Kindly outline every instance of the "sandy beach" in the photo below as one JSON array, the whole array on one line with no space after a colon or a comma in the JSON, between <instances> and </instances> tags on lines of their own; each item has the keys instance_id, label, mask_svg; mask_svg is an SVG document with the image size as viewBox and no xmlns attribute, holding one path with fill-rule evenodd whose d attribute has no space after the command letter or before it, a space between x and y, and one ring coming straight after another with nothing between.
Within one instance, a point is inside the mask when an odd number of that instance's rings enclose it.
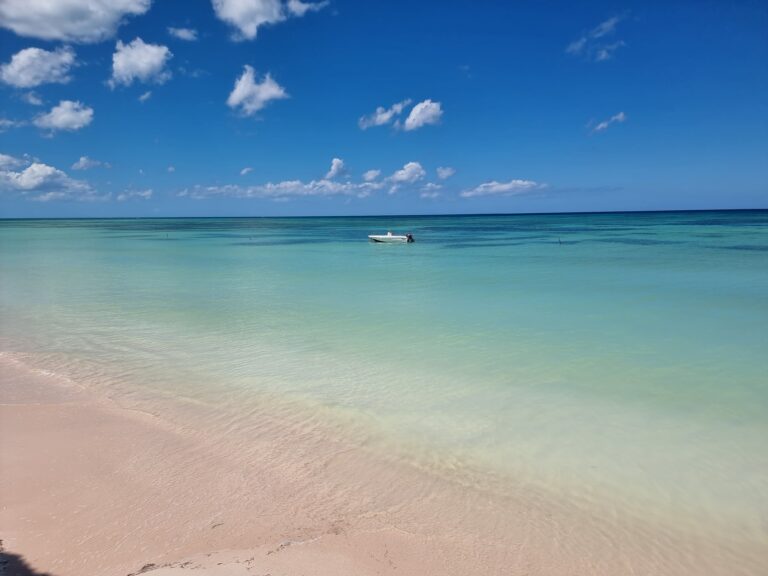
<instances>
[{"instance_id":1,"label":"sandy beach","mask_svg":"<svg viewBox=\"0 0 768 576\"><path fill-rule=\"evenodd\" d=\"M375 2L347 0L0 0L0 576L768 576L768 105L768 0L697 2Z\"/></svg>"},{"instance_id":2,"label":"sandy beach","mask_svg":"<svg viewBox=\"0 0 768 576\"><path fill-rule=\"evenodd\" d=\"M755 548L753 557L702 541L676 540L675 533L655 534L653 528L617 514L613 518L597 519L554 499L521 490L518 498L506 498L428 477L424 472L373 461L365 450L328 437L322 439L323 450L317 451L319 428L311 426L273 441L281 454L264 449L270 438L253 439L258 450L245 451L236 441L228 451L153 414L124 408L65 379L29 367L5 355L2 362L0 471L2 539L10 576L18 563L33 571L14 573L60 576L124 576L141 573L161 575L194 574L228 575L250 574L313 575L416 574L657 574L662 566L665 574L756 574L762 551Z\"/></svg>"},{"instance_id":3,"label":"sandy beach","mask_svg":"<svg viewBox=\"0 0 768 576\"><path fill-rule=\"evenodd\" d=\"M420 555L426 544L421 537L393 529L381 529L349 534L343 517L303 518L284 493L296 489L266 471L240 468L172 430L152 415L120 408L92 397L69 382L6 363L2 371L2 509L3 541L6 553L20 556L36 572L60 575L108 574L121 575L149 571L153 565L161 575L200 566L211 567L211 574L241 574L247 565L266 572L293 574L374 574L396 563L421 573L431 563ZM241 554L220 551L235 547L249 548ZM259 559L242 565L247 557Z\"/></svg>"}]
</instances>

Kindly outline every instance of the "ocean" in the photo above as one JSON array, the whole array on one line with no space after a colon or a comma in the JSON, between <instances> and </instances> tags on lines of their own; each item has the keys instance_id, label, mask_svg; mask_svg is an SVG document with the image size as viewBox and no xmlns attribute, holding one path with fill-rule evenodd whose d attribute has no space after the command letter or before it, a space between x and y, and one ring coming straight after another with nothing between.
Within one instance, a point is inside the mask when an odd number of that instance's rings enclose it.
<instances>
[{"instance_id":1,"label":"ocean","mask_svg":"<svg viewBox=\"0 0 768 576\"><path fill-rule=\"evenodd\" d=\"M524 485L601 514L630 514L679 531L695 531L733 542L766 542L768 530L768 211L706 211L698 212L390 217L28 220L0 220L0 347L5 355L101 391L122 404L160 413L176 405L197 406L221 432L254 427L259 407L269 402L358 439L370 452L433 475L458 479L471 488L503 491ZM385 245L367 242L368 233L413 233L414 244Z\"/></svg>"}]
</instances>

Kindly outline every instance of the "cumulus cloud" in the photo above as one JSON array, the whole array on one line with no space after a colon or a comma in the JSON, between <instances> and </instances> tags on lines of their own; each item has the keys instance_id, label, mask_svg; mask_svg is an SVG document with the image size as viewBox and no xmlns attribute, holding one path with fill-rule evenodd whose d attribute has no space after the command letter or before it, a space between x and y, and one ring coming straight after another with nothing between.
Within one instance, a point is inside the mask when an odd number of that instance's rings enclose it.
<instances>
[{"instance_id":1,"label":"cumulus cloud","mask_svg":"<svg viewBox=\"0 0 768 576\"><path fill-rule=\"evenodd\" d=\"M153 82L161 84L168 80L172 74L166 68L167 63L174 54L165 46L145 43L139 36L128 44L118 41L113 56L113 70L109 85L113 88L118 85L130 85L136 80L143 82Z\"/></svg>"},{"instance_id":2,"label":"cumulus cloud","mask_svg":"<svg viewBox=\"0 0 768 576\"><path fill-rule=\"evenodd\" d=\"M338 179L337 176L344 173L343 161L335 157L331 163L331 168L324 178L307 181L297 179L246 186L234 184L207 186L199 185L180 191L177 196L195 199L223 197L265 199L283 201L298 197L347 197L365 198L376 192L389 188L390 193L404 186L414 187L425 178L426 172L419 162L409 162L386 178L380 178L381 170L370 170L364 173L361 180L357 181L350 178ZM435 183L426 183L418 190L426 197L435 197L442 186ZM241 175L248 172L243 168Z\"/></svg>"},{"instance_id":3,"label":"cumulus cloud","mask_svg":"<svg viewBox=\"0 0 768 576\"><path fill-rule=\"evenodd\" d=\"M14 193L35 201L68 200L86 201L102 199L106 197L98 195L88 183L80 180L73 179L64 172L52 166L36 161L32 161L27 158L21 159L6 155L0 155L0 191L7 193Z\"/></svg>"},{"instance_id":4,"label":"cumulus cloud","mask_svg":"<svg viewBox=\"0 0 768 576\"><path fill-rule=\"evenodd\" d=\"M409 131L417 129L423 126L439 123L443 113L440 103L427 99L415 105L406 119L404 125L404 130Z\"/></svg>"},{"instance_id":5,"label":"cumulus cloud","mask_svg":"<svg viewBox=\"0 0 768 576\"><path fill-rule=\"evenodd\" d=\"M405 164L402 169L398 170L389 177L390 181L396 184L407 183L413 183L422 179L425 177L426 173L422 166L419 162L413 162L413 161Z\"/></svg>"},{"instance_id":6,"label":"cumulus cloud","mask_svg":"<svg viewBox=\"0 0 768 576\"><path fill-rule=\"evenodd\" d=\"M622 123L626 121L626 115L623 111L613 115L610 119L599 122L592 130L592 133L606 131L613 123Z\"/></svg>"},{"instance_id":7,"label":"cumulus cloud","mask_svg":"<svg viewBox=\"0 0 768 576\"><path fill-rule=\"evenodd\" d=\"M245 167L240 171L240 175L243 176L247 175L248 173L252 172L253 168L251 167Z\"/></svg>"},{"instance_id":8,"label":"cumulus cloud","mask_svg":"<svg viewBox=\"0 0 768 576\"><path fill-rule=\"evenodd\" d=\"M25 161L6 154L0 153L0 169L5 169L17 167L23 165Z\"/></svg>"},{"instance_id":9,"label":"cumulus cloud","mask_svg":"<svg viewBox=\"0 0 768 576\"><path fill-rule=\"evenodd\" d=\"M495 195L517 195L542 189L547 185L530 180L514 179L507 182L492 181L481 184L474 188L463 191L460 195L465 198Z\"/></svg>"},{"instance_id":10,"label":"cumulus cloud","mask_svg":"<svg viewBox=\"0 0 768 576\"><path fill-rule=\"evenodd\" d=\"M167 29L169 34L174 37L185 41L196 41L198 38L198 32L194 29L188 28L184 28L168 27Z\"/></svg>"},{"instance_id":11,"label":"cumulus cloud","mask_svg":"<svg viewBox=\"0 0 768 576\"><path fill-rule=\"evenodd\" d=\"M125 17L143 14L149 9L152 0L1 0L0 5L0 26L11 30L18 35L48 40L89 43L102 41L113 36Z\"/></svg>"},{"instance_id":12,"label":"cumulus cloud","mask_svg":"<svg viewBox=\"0 0 768 576\"><path fill-rule=\"evenodd\" d=\"M325 7L329 4L329 0L325 0L321 2L311 3L304 2L300 0L288 0L286 7L290 13L298 17L304 16L307 12L318 11Z\"/></svg>"},{"instance_id":13,"label":"cumulus cloud","mask_svg":"<svg viewBox=\"0 0 768 576\"><path fill-rule=\"evenodd\" d=\"M134 191L125 191L117 195L117 201L122 202L129 200L135 199L139 199L148 200L152 198L153 194L153 189L144 189L146 190Z\"/></svg>"},{"instance_id":14,"label":"cumulus cloud","mask_svg":"<svg viewBox=\"0 0 768 576\"><path fill-rule=\"evenodd\" d=\"M10 182L17 189L26 191L40 189L45 186L65 183L69 179L64 172L46 164L35 162L30 165L20 172L13 172L5 174L6 182Z\"/></svg>"},{"instance_id":15,"label":"cumulus cloud","mask_svg":"<svg viewBox=\"0 0 768 576\"><path fill-rule=\"evenodd\" d=\"M386 108L379 106L371 115L363 116L358 120L359 127L364 130L371 127L385 125L390 123L403 112L404 108L411 104L411 100L410 98Z\"/></svg>"},{"instance_id":16,"label":"cumulus cloud","mask_svg":"<svg viewBox=\"0 0 768 576\"><path fill-rule=\"evenodd\" d=\"M217 17L231 26L235 29L234 40L252 40L256 38L258 30L261 26L279 23L293 17L300 17L309 12L317 11L328 5L328 1L312 3L303 2L298 0L289 0L285 2L281 0L212 0L214 11Z\"/></svg>"},{"instance_id":17,"label":"cumulus cloud","mask_svg":"<svg viewBox=\"0 0 768 576\"><path fill-rule=\"evenodd\" d=\"M334 178L344 173L345 172L344 163L343 159L337 158L333 158L330 168L324 178L329 180Z\"/></svg>"},{"instance_id":18,"label":"cumulus cloud","mask_svg":"<svg viewBox=\"0 0 768 576\"><path fill-rule=\"evenodd\" d=\"M259 26L280 22L286 19L283 5L280 0L213 0L213 6L216 16L236 29L235 39L255 39Z\"/></svg>"},{"instance_id":19,"label":"cumulus cloud","mask_svg":"<svg viewBox=\"0 0 768 576\"><path fill-rule=\"evenodd\" d=\"M75 63L75 53L70 47L65 47L52 51L37 48L26 48L13 55L9 62L0 66L0 81L18 88L29 88L49 83L66 83L70 81L69 70Z\"/></svg>"},{"instance_id":20,"label":"cumulus cloud","mask_svg":"<svg viewBox=\"0 0 768 576\"><path fill-rule=\"evenodd\" d=\"M454 175L455 173L455 169L451 167L438 167L436 171L439 179L444 180Z\"/></svg>"},{"instance_id":21,"label":"cumulus cloud","mask_svg":"<svg viewBox=\"0 0 768 576\"><path fill-rule=\"evenodd\" d=\"M40 128L53 131L62 130L73 131L78 130L88 125L92 122L94 114L94 110L78 101L61 100L58 105L53 108L46 114L38 115L33 121L34 125Z\"/></svg>"},{"instance_id":22,"label":"cumulus cloud","mask_svg":"<svg viewBox=\"0 0 768 576\"><path fill-rule=\"evenodd\" d=\"M419 162L412 162L407 163L400 169L394 172L394 173L386 179L391 185L389 190L389 194L393 194L400 189L402 185L414 184L416 182L421 180L426 176L426 172Z\"/></svg>"},{"instance_id":23,"label":"cumulus cloud","mask_svg":"<svg viewBox=\"0 0 768 576\"><path fill-rule=\"evenodd\" d=\"M152 91L146 91L138 97L138 100L142 103L143 103L150 99L152 95Z\"/></svg>"},{"instance_id":24,"label":"cumulus cloud","mask_svg":"<svg viewBox=\"0 0 768 576\"><path fill-rule=\"evenodd\" d=\"M372 191L382 188L380 183L356 183L347 181L343 182L325 179L306 181L297 180L288 180L275 183L269 182L265 184L250 186L229 185L219 186L197 186L180 192L178 196L199 199L218 197L224 197L284 200L296 197L321 197L344 196L363 198L369 195Z\"/></svg>"},{"instance_id":25,"label":"cumulus cloud","mask_svg":"<svg viewBox=\"0 0 768 576\"><path fill-rule=\"evenodd\" d=\"M284 99L289 97L284 88L272 79L268 72L260 83L256 81L254 69L250 65L245 65L243 74L236 81L234 87L227 100L227 104L230 108L239 109L244 116L251 116L263 108L272 100Z\"/></svg>"},{"instance_id":26,"label":"cumulus cloud","mask_svg":"<svg viewBox=\"0 0 768 576\"><path fill-rule=\"evenodd\" d=\"M109 168L112 166L108 163L93 159L86 156L81 156L71 167L71 169L76 170L88 170L93 168L102 167Z\"/></svg>"},{"instance_id":27,"label":"cumulus cloud","mask_svg":"<svg viewBox=\"0 0 768 576\"><path fill-rule=\"evenodd\" d=\"M366 181L356 182L346 179L341 181L332 179L343 171L343 163L331 161L331 170L327 176L321 179L306 181L296 179L273 182L249 186L233 185L209 186L197 186L180 191L177 196L199 199L222 197L266 199L277 201L283 201L298 197L331 197L338 196L364 198L386 186L383 182ZM336 166L337 172L331 175ZM243 169L240 174L248 173Z\"/></svg>"},{"instance_id":28,"label":"cumulus cloud","mask_svg":"<svg viewBox=\"0 0 768 576\"><path fill-rule=\"evenodd\" d=\"M606 42L606 37L614 34L617 26L627 16L625 14L612 17L602 22L588 32L569 44L565 50L568 54L581 57L598 62L609 60L617 49L626 44L621 40L610 42Z\"/></svg>"}]
</instances>

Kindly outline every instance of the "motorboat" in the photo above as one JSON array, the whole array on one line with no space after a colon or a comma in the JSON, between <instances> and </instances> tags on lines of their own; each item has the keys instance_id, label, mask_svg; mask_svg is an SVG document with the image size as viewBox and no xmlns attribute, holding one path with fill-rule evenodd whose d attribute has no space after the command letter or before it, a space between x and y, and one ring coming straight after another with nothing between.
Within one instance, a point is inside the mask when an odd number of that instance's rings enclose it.
<instances>
[{"instance_id":1,"label":"motorboat","mask_svg":"<svg viewBox=\"0 0 768 576\"><path fill-rule=\"evenodd\" d=\"M394 234L390 231L385 235L369 235L368 237L372 242L383 243L410 243L414 242L413 234L398 235Z\"/></svg>"}]
</instances>

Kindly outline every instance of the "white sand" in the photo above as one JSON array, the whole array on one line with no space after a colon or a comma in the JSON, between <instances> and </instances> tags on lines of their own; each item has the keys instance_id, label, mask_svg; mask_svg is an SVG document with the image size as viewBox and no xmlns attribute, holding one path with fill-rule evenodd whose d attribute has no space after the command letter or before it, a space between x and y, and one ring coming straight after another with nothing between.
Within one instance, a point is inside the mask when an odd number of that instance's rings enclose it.
<instances>
[{"instance_id":1,"label":"white sand","mask_svg":"<svg viewBox=\"0 0 768 576\"><path fill-rule=\"evenodd\" d=\"M278 439L260 432L247 443L208 443L201 431L181 430L159 417L127 409L57 377L38 373L4 357L0 365L0 534L7 552L21 556L33 569L56 576L125 576L142 572L153 576L318 575L416 574L641 575L758 575L767 549L731 550L717 543L685 539L619 515L600 519L545 495L521 490L517 498L502 497L431 477L425 472L374 460L362 447L351 446L307 428Z\"/></svg>"}]
</instances>

